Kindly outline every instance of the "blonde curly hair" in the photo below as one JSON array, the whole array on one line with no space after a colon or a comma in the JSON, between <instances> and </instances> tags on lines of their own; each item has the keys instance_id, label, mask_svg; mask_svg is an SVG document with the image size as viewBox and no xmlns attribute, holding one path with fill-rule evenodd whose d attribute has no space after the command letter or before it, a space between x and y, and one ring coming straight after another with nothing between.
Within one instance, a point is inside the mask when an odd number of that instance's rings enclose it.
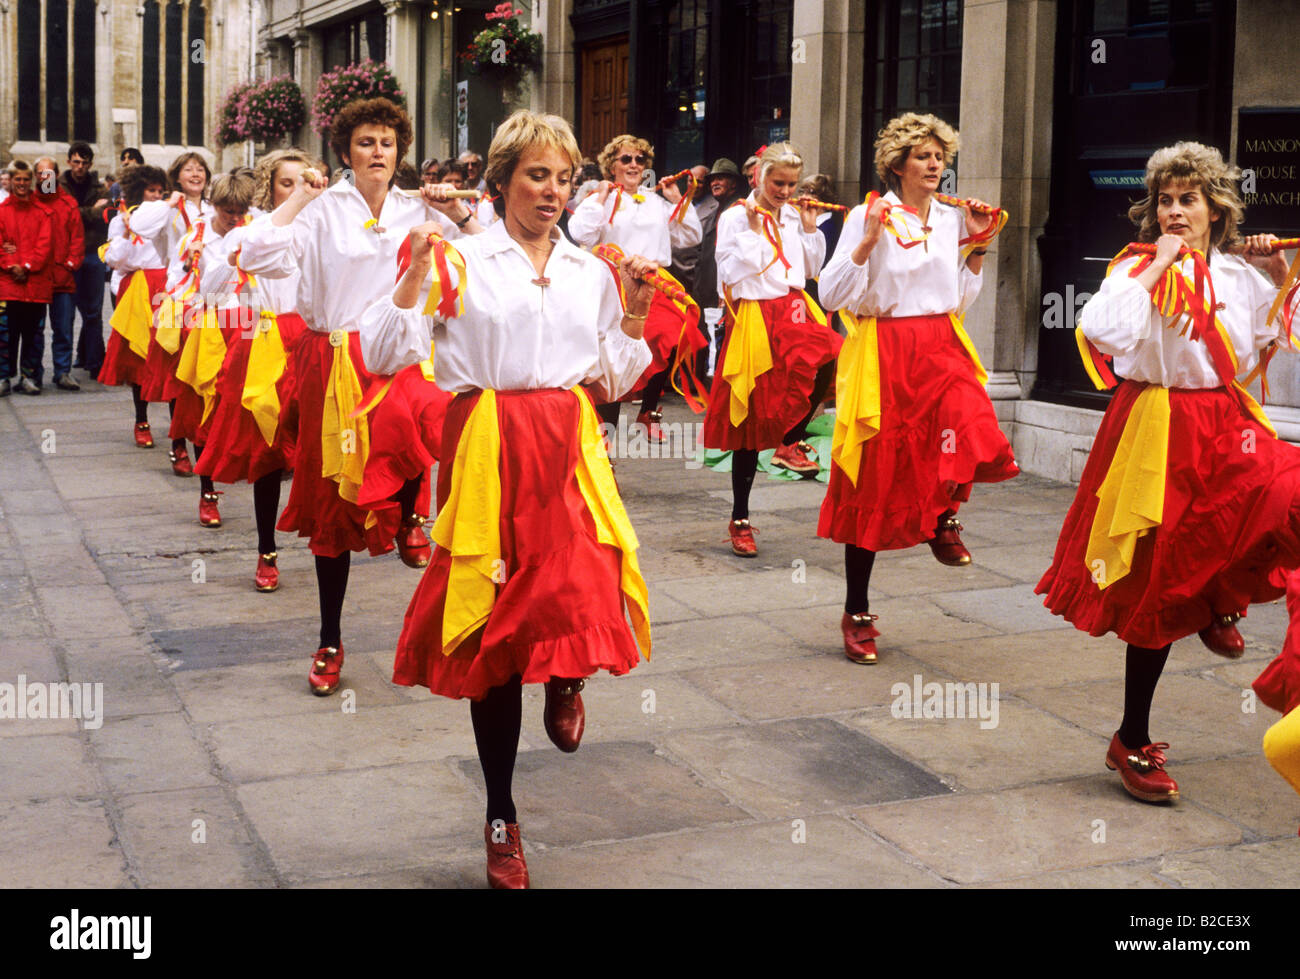
<instances>
[{"instance_id":1,"label":"blonde curly hair","mask_svg":"<svg viewBox=\"0 0 1300 979\"><path fill-rule=\"evenodd\" d=\"M253 201L255 206L264 211L274 210L274 192L273 183L276 171L281 163L288 161L303 163L304 167L314 167L320 171L321 163L315 160L304 151L295 147L269 152L257 162L254 172L257 183Z\"/></svg>"},{"instance_id":2,"label":"blonde curly hair","mask_svg":"<svg viewBox=\"0 0 1300 979\"><path fill-rule=\"evenodd\" d=\"M1138 228L1138 240L1146 242L1155 241L1161 234L1158 218L1159 193L1169 184L1188 184L1200 189L1211 209L1219 211L1219 217L1211 221L1210 244L1220 250L1239 241L1238 227L1244 219L1244 206L1236 186L1242 174L1239 169L1226 163L1218 149L1197 142L1183 141L1156 151L1147 162L1144 181L1147 189L1146 197L1132 205L1128 213L1129 218Z\"/></svg>"},{"instance_id":3,"label":"blonde curly hair","mask_svg":"<svg viewBox=\"0 0 1300 979\"><path fill-rule=\"evenodd\" d=\"M647 156L647 167L652 166L654 159L654 148L647 140L627 134L623 134L613 138L598 155L597 163L606 179L613 180L612 165L619 149L625 145L630 145L637 151L643 153Z\"/></svg>"},{"instance_id":4,"label":"blonde curly hair","mask_svg":"<svg viewBox=\"0 0 1300 979\"><path fill-rule=\"evenodd\" d=\"M892 120L878 132L875 142L875 166L878 177L888 190L898 192L902 183L894 168L901 168L907 159L913 147L920 145L931 139L936 140L943 148L945 165L949 167L960 147L958 131L935 115L907 112Z\"/></svg>"},{"instance_id":5,"label":"blonde curly hair","mask_svg":"<svg viewBox=\"0 0 1300 979\"><path fill-rule=\"evenodd\" d=\"M534 146L548 147L557 151L569 159L571 166L568 193L572 195L573 185L572 180L581 165L581 153L568 122L557 115L536 113L526 110L516 110L497 130L491 142L483 175L494 201L494 209L498 216L505 216L505 205L501 196L502 188L508 184L524 152Z\"/></svg>"}]
</instances>

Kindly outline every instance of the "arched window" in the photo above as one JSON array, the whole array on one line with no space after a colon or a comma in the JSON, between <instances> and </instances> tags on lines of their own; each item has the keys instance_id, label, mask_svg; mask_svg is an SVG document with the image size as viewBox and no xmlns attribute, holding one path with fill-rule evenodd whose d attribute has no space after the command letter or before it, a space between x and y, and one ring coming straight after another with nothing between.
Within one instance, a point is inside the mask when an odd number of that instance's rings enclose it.
<instances>
[{"instance_id":1,"label":"arched window","mask_svg":"<svg viewBox=\"0 0 1300 979\"><path fill-rule=\"evenodd\" d=\"M142 22L141 67L142 102L140 129L141 143L160 144L160 82L159 59L160 13L158 0L145 0Z\"/></svg>"},{"instance_id":2,"label":"arched window","mask_svg":"<svg viewBox=\"0 0 1300 979\"><path fill-rule=\"evenodd\" d=\"M46 30L46 63L49 68L45 77L45 139L55 141L68 141L68 76L66 68L68 61L68 11L67 0L50 0L46 6L45 26Z\"/></svg>"},{"instance_id":3,"label":"arched window","mask_svg":"<svg viewBox=\"0 0 1300 979\"><path fill-rule=\"evenodd\" d=\"M206 12L200 0L191 0L188 5L186 59L188 77L186 103L186 143L195 146L204 144L205 124L204 78L206 55L205 22Z\"/></svg>"},{"instance_id":4,"label":"arched window","mask_svg":"<svg viewBox=\"0 0 1300 979\"><path fill-rule=\"evenodd\" d=\"M97 6L96 0L76 0L74 8L72 74L73 102L72 139L96 140L95 96L96 83L95 70L95 41Z\"/></svg>"},{"instance_id":5,"label":"arched window","mask_svg":"<svg viewBox=\"0 0 1300 979\"><path fill-rule=\"evenodd\" d=\"M164 89L165 135L167 143L181 143L185 140L182 128L182 66L184 62L182 27L182 17L183 9L180 0L169 0L166 10L165 33Z\"/></svg>"},{"instance_id":6,"label":"arched window","mask_svg":"<svg viewBox=\"0 0 1300 979\"><path fill-rule=\"evenodd\" d=\"M17 52L18 86L17 110L18 114L18 139L39 141L41 137L41 107L38 95L41 83L40 40L41 8L40 0L19 0L17 7Z\"/></svg>"}]
</instances>

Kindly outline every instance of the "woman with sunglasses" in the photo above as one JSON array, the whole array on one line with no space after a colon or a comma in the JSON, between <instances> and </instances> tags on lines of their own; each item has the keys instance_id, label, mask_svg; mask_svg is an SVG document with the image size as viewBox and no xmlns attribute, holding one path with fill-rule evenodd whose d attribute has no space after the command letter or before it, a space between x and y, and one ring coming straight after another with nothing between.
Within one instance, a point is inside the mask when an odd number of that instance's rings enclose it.
<instances>
[{"instance_id":1,"label":"woman with sunglasses","mask_svg":"<svg viewBox=\"0 0 1300 979\"><path fill-rule=\"evenodd\" d=\"M820 466L809 458L802 440L833 379L833 363L843 341L827 324L819 306L804 290L808 279L819 273L825 256L825 239L816 228L817 209L791 205L804 163L796 148L785 142L767 146L756 169L756 190L718 216L716 254L718 286L726 307L727 335L718 357L704 428L704 446L732 451L733 512L728 529L734 554L754 558L758 551L749 519L749 498L761 450L774 449L773 464L797 473L816 475Z\"/></svg>"},{"instance_id":2,"label":"woman with sunglasses","mask_svg":"<svg viewBox=\"0 0 1300 979\"><path fill-rule=\"evenodd\" d=\"M1113 260L1101 287L1080 312L1078 334L1086 368L1099 387L1118 385L1101 422L1049 568L1035 588L1049 609L1094 637L1114 632L1126 645L1123 717L1104 758L1133 797L1153 804L1178 800L1178 785L1165 770L1167 742L1153 742L1148 729L1153 695L1173 642L1196 633L1211 651L1235 660L1246 648L1235 624L1250 604L1276 600L1285 593L1285 572L1300 566L1300 450L1279 440L1242 381L1276 342L1288 346L1296 295L1278 296L1288 268L1271 235L1238 236L1245 211L1237 189L1241 174L1212 147L1183 141L1153 153L1145 169L1146 196L1128 211L1138 238Z\"/></svg>"},{"instance_id":3,"label":"woman with sunglasses","mask_svg":"<svg viewBox=\"0 0 1300 979\"><path fill-rule=\"evenodd\" d=\"M888 192L849 212L835 252L818 282L823 303L839 311L850 335L840 359L837 377L837 412L830 479L817 534L845 545L846 601L841 624L846 658L857 664L876 663L876 616L869 612L868 589L877 551L909 548L926 541L939 562L952 566L968 565L972 558L960 539L956 513L975 483L1008 480L1019 472L983 385L983 370L960 320L979 292L986 240L996 233L995 217L978 200L960 207L933 199L943 175L958 149L958 133L936 116L906 113L884 126L875 142L875 170Z\"/></svg>"},{"instance_id":4,"label":"woman with sunglasses","mask_svg":"<svg viewBox=\"0 0 1300 979\"><path fill-rule=\"evenodd\" d=\"M644 139L621 134L609 142L597 158L605 180L575 208L568 222L568 233L577 245L588 248L607 243L617 245L625 254L646 256L665 270L671 265L673 248L699 247L703 233L697 213L673 182L658 192L641 186L643 176L654 160L653 146ZM693 302L675 302L660 292L655 292L645 329L645 337L655 359L627 397L641 395L642 403L636 422L645 426L650 441L663 441L658 406L679 341L688 342L691 352L683 351L683 364L693 363L695 353L708 342L698 327L699 309ZM619 403L612 403L600 409L602 420L613 426L618 425Z\"/></svg>"},{"instance_id":5,"label":"woman with sunglasses","mask_svg":"<svg viewBox=\"0 0 1300 979\"><path fill-rule=\"evenodd\" d=\"M640 376L651 356L642 336L656 266L641 256L628 256L615 268L571 245L556 226L572 187L580 152L566 121L520 110L504 122L493 137L486 174L502 219L480 235L448 245L432 223L411 230L411 265L392 294L370 305L360 321L363 355L373 368L391 372L425 359L434 345L437 383L457 394L447 414L438 487L437 549L408 606L395 661L393 682L467 700L487 794L485 834L488 882L495 888L525 888L529 882L511 786L521 727L522 683L545 683L544 724L549 737L564 752L577 750L584 726L582 679L601 670L623 675L651 652L645 585L637 566L635 536L619 498L586 386L595 383L616 398Z\"/></svg>"}]
</instances>

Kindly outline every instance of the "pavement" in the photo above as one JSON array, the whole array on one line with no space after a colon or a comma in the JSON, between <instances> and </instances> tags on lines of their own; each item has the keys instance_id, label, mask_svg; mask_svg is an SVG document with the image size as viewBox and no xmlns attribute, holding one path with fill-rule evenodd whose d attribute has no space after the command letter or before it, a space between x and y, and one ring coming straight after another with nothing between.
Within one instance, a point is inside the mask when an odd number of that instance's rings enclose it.
<instances>
[{"instance_id":1,"label":"pavement","mask_svg":"<svg viewBox=\"0 0 1300 979\"><path fill-rule=\"evenodd\" d=\"M620 458L616 470L640 544L654 628L654 658L625 677L588 680L586 737L576 755L556 751L543 731L540 688L527 688L515 792L534 887L1182 888L1300 886L1300 799L1263 759L1260 739L1277 715L1250 702L1249 683L1278 650L1288 623L1281 603L1255 607L1242 625L1248 651L1235 663L1214 656L1194 638L1176 643L1153 705L1152 734L1171 743L1169 766L1183 799L1165 808L1132 801L1102 762L1121 711L1124 646L1113 637L1091 639L1046 612L1031 589L1048 563L1073 487L1031 476L976 490L962 514L975 563L964 570L940 566L925 547L879 555L871 591L882 634L878 666L854 666L841 655L842 548L814 536L823 484L758 479L751 504L761 553L754 561L733 557L726 542L730 479L680 458ZM466 705L390 684L393 650L417 575L395 557L355 557L344 615L344 691L326 700L310 695L306 675L316 645L317 601L311 556L301 541L280 534L281 589L257 594L251 487L224 487L222 529L197 524L198 481L171 476L165 453L165 409L151 407L158 448L134 448L129 391L83 382L86 390L0 400L0 684L102 683L99 717L0 720L0 887L484 887L482 782ZM973 684L941 707L925 684ZM693 423L681 402L666 405L666 423Z\"/></svg>"}]
</instances>

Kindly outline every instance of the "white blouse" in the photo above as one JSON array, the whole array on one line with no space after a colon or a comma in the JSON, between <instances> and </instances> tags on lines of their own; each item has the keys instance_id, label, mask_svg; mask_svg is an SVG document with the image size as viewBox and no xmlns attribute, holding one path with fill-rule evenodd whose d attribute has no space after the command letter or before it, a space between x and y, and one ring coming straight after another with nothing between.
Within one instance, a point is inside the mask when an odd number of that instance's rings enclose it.
<instances>
[{"instance_id":1,"label":"white blouse","mask_svg":"<svg viewBox=\"0 0 1300 979\"><path fill-rule=\"evenodd\" d=\"M219 248L205 247L200 268L202 290L208 301L221 305L230 303L238 284L238 272L228 261L229 254L244 245L250 228L256 223L269 222L269 213L262 213L254 222L234 229L222 239ZM294 307L297 297L299 273L288 250L279 253L279 261L266 265L255 271L249 268L244 253L240 251L240 267L254 276L256 282L252 297L243 301L260 303L267 309L278 314L296 311ZM259 314L260 308L252 312Z\"/></svg>"},{"instance_id":2,"label":"white blouse","mask_svg":"<svg viewBox=\"0 0 1300 979\"><path fill-rule=\"evenodd\" d=\"M629 390L653 359L646 341L629 338L621 329L623 308L612 272L603 261L569 243L556 228L551 234L555 245L544 270L549 286L536 286L537 272L523 248L509 236L501 220L481 234L454 243L465 262L467 281L464 314L451 318L423 315L434 271L426 279L418 303L410 309L397 309L390 292L367 308L360 321L363 360L374 372L388 374L431 356L431 341L436 344L435 375L437 385L445 391L563 389L598 380L612 400ZM452 280L459 281L458 272L451 268Z\"/></svg>"},{"instance_id":3,"label":"white blouse","mask_svg":"<svg viewBox=\"0 0 1300 979\"><path fill-rule=\"evenodd\" d=\"M191 226L199 220L210 221L215 215L215 209L206 199L195 205L184 197L181 203L190 221L189 227L180 211L167 203L166 199L141 203L131 214L130 221L131 230L147 239L152 239L159 254L164 257L164 264L168 264L178 251L181 240Z\"/></svg>"},{"instance_id":4,"label":"white blouse","mask_svg":"<svg viewBox=\"0 0 1300 979\"><path fill-rule=\"evenodd\" d=\"M594 193L586 197L572 212L568 225L569 236L580 246L590 248L603 243L616 243L627 255L638 255L656 262L666 269L671 263L671 249L698 246L703 238L702 227L694 208L688 205L683 223L669 222L675 204L656 193L646 193L639 204L632 194L611 191L603 205ZM615 201L621 196L618 211L614 212Z\"/></svg>"},{"instance_id":5,"label":"white blouse","mask_svg":"<svg viewBox=\"0 0 1300 979\"><path fill-rule=\"evenodd\" d=\"M906 248L886 229L863 265L856 265L851 255L864 236L867 208L861 204L849 212L833 256L818 279L819 295L826 309L847 309L857 314L878 317L904 317L951 313L964 314L979 293L982 276L972 272L961 258L959 240L966 236L965 215L961 209L932 200L928 217L930 230L926 242ZM917 216L895 209L890 216L905 238L923 237L922 224ZM895 206L902 203L892 190L883 197Z\"/></svg>"},{"instance_id":6,"label":"white blouse","mask_svg":"<svg viewBox=\"0 0 1300 979\"><path fill-rule=\"evenodd\" d=\"M398 252L412 227L437 219L447 239L461 237L451 220L421 201L390 190L386 196L377 223L367 227L373 216L361 193L348 181L342 179L306 205L289 225L277 226L270 220L255 222L247 227L241 254L242 267L258 276L288 261L300 271L296 299L288 304L313 331L327 333L337 330L356 332L361 314L369 304L393 291L398 277Z\"/></svg>"},{"instance_id":7,"label":"white blouse","mask_svg":"<svg viewBox=\"0 0 1300 979\"><path fill-rule=\"evenodd\" d=\"M718 216L716 255L719 292L728 285L735 299L774 299L786 296L791 289L804 289L809 277L817 275L825 259L826 238L818 231L804 232L799 211L787 203L780 209L778 230L783 252L791 267L787 270L777 257L775 250L765 233L750 230L745 208L739 204L729 207ZM756 203L756 194L752 191L748 199Z\"/></svg>"},{"instance_id":8,"label":"white blouse","mask_svg":"<svg viewBox=\"0 0 1300 979\"><path fill-rule=\"evenodd\" d=\"M112 271L110 286L115 296L123 278L132 272L141 269L166 267L166 259L158 252L154 239L142 237L137 242L127 231L127 224L120 214L113 217L108 230L108 246L105 251L104 262Z\"/></svg>"},{"instance_id":9,"label":"white blouse","mask_svg":"<svg viewBox=\"0 0 1300 979\"><path fill-rule=\"evenodd\" d=\"M1163 316L1152 303L1150 293L1128 274L1139 258L1124 259L1104 280L1099 291L1085 304L1078 320L1085 336L1103 353L1113 356L1113 373L1124 378L1175 388L1206 389L1223 385L1210 359L1205 343L1180 334L1181 328L1167 329L1173 318ZM1258 361L1258 352L1281 334L1281 315L1269 329L1264 321L1278 292L1269 279L1239 256L1223 254L1212 248L1208 262L1217 302L1221 305L1218 316L1231 341L1239 363L1239 378L1250 372ZM1182 273L1193 278L1193 263L1190 256L1179 262Z\"/></svg>"}]
</instances>

